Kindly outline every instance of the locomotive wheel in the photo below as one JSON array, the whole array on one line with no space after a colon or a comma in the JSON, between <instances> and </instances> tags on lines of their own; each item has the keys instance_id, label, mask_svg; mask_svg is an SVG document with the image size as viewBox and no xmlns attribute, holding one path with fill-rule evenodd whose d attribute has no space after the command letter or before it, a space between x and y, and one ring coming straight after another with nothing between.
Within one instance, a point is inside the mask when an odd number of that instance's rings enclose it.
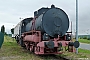
<instances>
[{"instance_id":1,"label":"locomotive wheel","mask_svg":"<svg viewBox=\"0 0 90 60\"><path fill-rule=\"evenodd\" d=\"M37 53L38 52L40 52L40 47L38 45L36 48Z\"/></svg>"},{"instance_id":2,"label":"locomotive wheel","mask_svg":"<svg viewBox=\"0 0 90 60\"><path fill-rule=\"evenodd\" d=\"M28 42L25 42L26 49L29 50L30 48L30 47Z\"/></svg>"},{"instance_id":3,"label":"locomotive wheel","mask_svg":"<svg viewBox=\"0 0 90 60\"><path fill-rule=\"evenodd\" d=\"M35 46L33 46L32 52L36 51L35 50Z\"/></svg>"},{"instance_id":4,"label":"locomotive wheel","mask_svg":"<svg viewBox=\"0 0 90 60\"><path fill-rule=\"evenodd\" d=\"M27 50L30 50L29 46L27 46Z\"/></svg>"},{"instance_id":5,"label":"locomotive wheel","mask_svg":"<svg viewBox=\"0 0 90 60\"><path fill-rule=\"evenodd\" d=\"M20 46L23 47L23 40L21 38L19 41Z\"/></svg>"},{"instance_id":6,"label":"locomotive wheel","mask_svg":"<svg viewBox=\"0 0 90 60\"><path fill-rule=\"evenodd\" d=\"M34 52L34 46L30 46L30 52Z\"/></svg>"}]
</instances>

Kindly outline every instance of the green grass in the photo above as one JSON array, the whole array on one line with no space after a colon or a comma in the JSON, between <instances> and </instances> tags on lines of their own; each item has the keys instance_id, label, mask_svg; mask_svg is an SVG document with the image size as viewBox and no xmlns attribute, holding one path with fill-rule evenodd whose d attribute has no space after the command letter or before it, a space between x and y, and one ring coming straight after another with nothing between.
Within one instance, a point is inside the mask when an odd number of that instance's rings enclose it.
<instances>
[{"instance_id":1,"label":"green grass","mask_svg":"<svg viewBox=\"0 0 90 60\"><path fill-rule=\"evenodd\" d=\"M90 44L90 40L84 39L77 39L80 41L78 42Z\"/></svg>"},{"instance_id":2,"label":"green grass","mask_svg":"<svg viewBox=\"0 0 90 60\"><path fill-rule=\"evenodd\" d=\"M78 54L70 52L66 52L60 55L61 54L57 55L63 57L73 60L77 59L75 60L78 60L80 58L84 59L85 60L84 58L89 59L90 60L90 50L87 50L79 48L78 50Z\"/></svg>"},{"instance_id":3,"label":"green grass","mask_svg":"<svg viewBox=\"0 0 90 60\"><path fill-rule=\"evenodd\" d=\"M12 37L5 36L3 45L1 49L0 50L0 60L4 60L2 59L7 60L33 60L31 59L37 60L35 59L39 60L41 59L41 58L37 56L34 54L33 54L19 46L14 39L10 38Z\"/></svg>"},{"instance_id":4,"label":"green grass","mask_svg":"<svg viewBox=\"0 0 90 60\"><path fill-rule=\"evenodd\" d=\"M87 50L79 48L78 52L79 51L81 53L83 53L90 54L90 50Z\"/></svg>"}]
</instances>

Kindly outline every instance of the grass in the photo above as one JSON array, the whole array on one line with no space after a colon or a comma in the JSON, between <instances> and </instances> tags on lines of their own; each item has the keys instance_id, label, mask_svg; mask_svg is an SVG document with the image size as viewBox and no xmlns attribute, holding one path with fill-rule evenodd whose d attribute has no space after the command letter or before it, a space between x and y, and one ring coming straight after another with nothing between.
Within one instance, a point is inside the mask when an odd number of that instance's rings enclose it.
<instances>
[{"instance_id":1,"label":"grass","mask_svg":"<svg viewBox=\"0 0 90 60\"><path fill-rule=\"evenodd\" d=\"M90 44L90 40L84 39L77 39L80 41L78 42Z\"/></svg>"},{"instance_id":2,"label":"grass","mask_svg":"<svg viewBox=\"0 0 90 60\"><path fill-rule=\"evenodd\" d=\"M79 48L78 50L78 54L70 52L66 52L60 55L57 56L59 56L67 58L73 60L84 59L82 60L88 59L89 60L90 58L90 50L87 50Z\"/></svg>"},{"instance_id":3,"label":"grass","mask_svg":"<svg viewBox=\"0 0 90 60\"><path fill-rule=\"evenodd\" d=\"M40 60L41 58L37 56L34 54L33 54L19 46L14 39L10 38L12 37L5 36L3 45L1 49L0 50L0 60L33 60L31 59L37 60L35 59Z\"/></svg>"},{"instance_id":4,"label":"grass","mask_svg":"<svg viewBox=\"0 0 90 60\"><path fill-rule=\"evenodd\" d=\"M79 52L81 53L90 54L90 50L87 50L79 48Z\"/></svg>"}]
</instances>

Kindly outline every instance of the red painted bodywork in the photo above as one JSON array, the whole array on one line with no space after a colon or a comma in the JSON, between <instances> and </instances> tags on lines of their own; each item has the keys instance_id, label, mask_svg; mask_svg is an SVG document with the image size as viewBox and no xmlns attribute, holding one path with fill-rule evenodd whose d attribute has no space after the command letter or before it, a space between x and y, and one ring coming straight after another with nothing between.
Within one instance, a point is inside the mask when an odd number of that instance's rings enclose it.
<instances>
[{"instance_id":1,"label":"red painted bodywork","mask_svg":"<svg viewBox=\"0 0 90 60\"><path fill-rule=\"evenodd\" d=\"M39 37L35 35L27 35L24 37L24 41L35 42L39 42Z\"/></svg>"}]
</instances>

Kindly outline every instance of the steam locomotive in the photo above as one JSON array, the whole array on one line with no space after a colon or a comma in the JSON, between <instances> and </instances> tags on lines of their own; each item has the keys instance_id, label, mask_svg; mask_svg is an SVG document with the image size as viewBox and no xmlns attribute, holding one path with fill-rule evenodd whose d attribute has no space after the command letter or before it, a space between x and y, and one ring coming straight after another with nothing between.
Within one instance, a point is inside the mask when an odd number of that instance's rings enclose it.
<instances>
[{"instance_id":1,"label":"steam locomotive","mask_svg":"<svg viewBox=\"0 0 90 60\"><path fill-rule=\"evenodd\" d=\"M65 51L74 52L75 52L75 50L74 45L77 49L79 46L78 42L72 42L71 38L72 32L67 32L69 27L69 20L68 16L63 10L59 8L54 6L55 5L51 5L51 8L45 8L43 7L39 9L40 10L34 12L34 18L30 17L32 18L27 18L23 19L20 23L18 23L14 29L14 32L15 38L17 42L18 43L23 47L27 49L28 51L29 49L31 53L32 52L36 54L59 54L63 53L63 47L65 47Z\"/></svg>"}]
</instances>

